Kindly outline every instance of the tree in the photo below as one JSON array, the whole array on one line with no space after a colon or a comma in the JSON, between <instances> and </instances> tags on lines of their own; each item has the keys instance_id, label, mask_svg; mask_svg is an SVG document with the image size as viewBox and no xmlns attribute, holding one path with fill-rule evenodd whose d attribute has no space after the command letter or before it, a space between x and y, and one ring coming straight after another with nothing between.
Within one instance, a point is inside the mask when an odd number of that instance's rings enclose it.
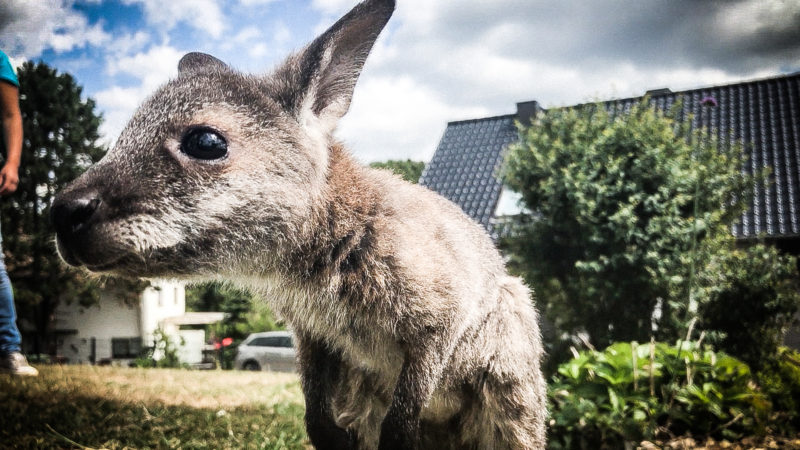
<instances>
[{"instance_id":1,"label":"tree","mask_svg":"<svg viewBox=\"0 0 800 450\"><path fill-rule=\"evenodd\" d=\"M521 131L521 141L510 149L504 175L506 184L521 194L523 202L532 213L519 216L502 244L510 253L510 263L536 289L538 302L559 333L572 336L584 333L592 344L600 348L616 341L645 340L652 335L669 341L678 337L701 303L710 301L698 284L709 277L696 275L710 266L712 257L733 248L730 226L746 208L747 193L754 179L742 174L742 148L721 149L706 133L688 131L688 122L680 123L650 107L645 101L623 115L611 118L601 104L572 109L551 110L537 118L531 127Z\"/></svg>"},{"instance_id":2,"label":"tree","mask_svg":"<svg viewBox=\"0 0 800 450\"><path fill-rule=\"evenodd\" d=\"M373 168L387 169L402 177L405 180L412 183L418 183L425 166L424 162L413 161L409 159L405 160L390 160L383 162L374 162L369 165Z\"/></svg>"},{"instance_id":3,"label":"tree","mask_svg":"<svg viewBox=\"0 0 800 450\"><path fill-rule=\"evenodd\" d=\"M193 311L216 312L225 312L225 317L222 322L208 326L207 330L217 342L226 337L232 338L236 346L251 333L283 329L282 325L276 320L272 312L263 301L259 301L253 294L236 288L230 285L216 282L194 285L186 290L186 302L187 310ZM228 350L223 353L220 362L223 368L233 368L234 352Z\"/></svg>"},{"instance_id":4,"label":"tree","mask_svg":"<svg viewBox=\"0 0 800 450\"><path fill-rule=\"evenodd\" d=\"M221 283L205 283L188 288L186 294L186 302L187 310L191 311L214 312L225 312L225 317L221 323L209 327L214 339L220 340L225 337L231 337L237 340L244 338L246 334L238 332L236 326L244 322L244 317L249 310L252 303L252 295L248 293Z\"/></svg>"},{"instance_id":5,"label":"tree","mask_svg":"<svg viewBox=\"0 0 800 450\"><path fill-rule=\"evenodd\" d=\"M19 316L34 325L37 331L34 345L36 353L51 352L48 338L54 310L60 301L76 301L83 305L89 305L98 301L100 288L104 286L116 290L119 295L126 299L138 294L144 286L138 282L114 279L110 280L89 277L86 273L68 268L57 256L53 243L54 232L49 219L49 209L55 194L105 153L105 148L98 143L99 137L98 128L102 119L95 111L95 101L81 98L82 89L70 74L61 74L43 63L25 62L18 72L20 87L20 106L23 122L24 137L19 176L20 182L16 192L0 204L0 215L2 219L3 246L8 270L14 289Z\"/></svg>"}]
</instances>

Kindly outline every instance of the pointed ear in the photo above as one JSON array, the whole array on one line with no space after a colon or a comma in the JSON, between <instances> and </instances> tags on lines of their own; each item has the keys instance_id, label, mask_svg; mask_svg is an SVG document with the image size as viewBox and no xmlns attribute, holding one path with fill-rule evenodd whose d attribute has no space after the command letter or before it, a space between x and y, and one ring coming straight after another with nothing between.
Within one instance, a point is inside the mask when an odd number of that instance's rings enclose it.
<instances>
[{"instance_id":1,"label":"pointed ear","mask_svg":"<svg viewBox=\"0 0 800 450\"><path fill-rule=\"evenodd\" d=\"M326 134L332 132L337 122L348 110L355 85L368 55L380 33L393 13L395 6L395 0L367 0L358 5L298 54L292 57L273 75L283 87L278 94L278 101L300 120L315 117Z\"/></svg>"},{"instance_id":2,"label":"pointed ear","mask_svg":"<svg viewBox=\"0 0 800 450\"><path fill-rule=\"evenodd\" d=\"M202 71L211 71L215 70L228 69L228 67L225 63L211 55L199 52L192 52L183 56L179 62L178 66L179 74L192 73Z\"/></svg>"}]
</instances>

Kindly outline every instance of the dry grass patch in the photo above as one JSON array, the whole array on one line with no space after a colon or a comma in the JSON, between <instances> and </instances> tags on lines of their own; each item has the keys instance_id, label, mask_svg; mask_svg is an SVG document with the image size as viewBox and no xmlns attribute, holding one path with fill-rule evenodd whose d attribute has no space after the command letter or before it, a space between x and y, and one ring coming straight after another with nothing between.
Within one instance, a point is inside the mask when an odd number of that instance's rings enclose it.
<instances>
[{"instance_id":1,"label":"dry grass patch","mask_svg":"<svg viewBox=\"0 0 800 450\"><path fill-rule=\"evenodd\" d=\"M138 369L84 366L41 366L39 378L17 378L0 375L0 447L21 448L207 448L211 449L230 448L298 449L308 448L302 422L303 403L297 376L291 374L215 371L195 371L164 369Z\"/></svg>"}]
</instances>

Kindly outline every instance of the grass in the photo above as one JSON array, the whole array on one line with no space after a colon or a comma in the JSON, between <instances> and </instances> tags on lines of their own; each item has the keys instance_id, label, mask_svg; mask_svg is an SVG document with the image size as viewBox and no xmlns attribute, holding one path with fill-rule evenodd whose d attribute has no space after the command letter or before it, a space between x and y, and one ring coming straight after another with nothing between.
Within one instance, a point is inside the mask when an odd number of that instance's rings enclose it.
<instances>
[{"instance_id":1,"label":"grass","mask_svg":"<svg viewBox=\"0 0 800 450\"><path fill-rule=\"evenodd\" d=\"M141 369L83 366L38 366L40 377L22 379L0 374L0 449L155 449L310 449L303 426L303 401L297 376L290 374L226 371L194 371L170 369ZM800 439L769 439L766 446L747 439L740 444L674 442L650 447L689 448L800 448Z\"/></svg>"},{"instance_id":2,"label":"grass","mask_svg":"<svg viewBox=\"0 0 800 450\"><path fill-rule=\"evenodd\" d=\"M39 366L40 377L20 378L0 374L0 448L26 449L71 448L142 449L154 448L209 449L310 449L303 427L303 401L297 376L289 374L218 371L195 371L168 369L141 369L85 366Z\"/></svg>"}]
</instances>

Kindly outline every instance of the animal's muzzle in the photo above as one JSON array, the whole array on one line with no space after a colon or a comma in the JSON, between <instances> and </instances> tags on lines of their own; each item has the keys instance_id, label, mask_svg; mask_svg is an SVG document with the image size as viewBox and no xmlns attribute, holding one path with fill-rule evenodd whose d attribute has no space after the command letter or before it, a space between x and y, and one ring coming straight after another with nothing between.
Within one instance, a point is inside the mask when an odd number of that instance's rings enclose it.
<instances>
[{"instance_id":1,"label":"animal's muzzle","mask_svg":"<svg viewBox=\"0 0 800 450\"><path fill-rule=\"evenodd\" d=\"M57 196L51 209L51 220L54 225L56 232L59 252L66 262L72 265L80 265L81 261L76 257L76 249L86 244L85 241L98 209L101 204L101 199L95 190L80 190L71 192L63 196Z\"/></svg>"}]
</instances>

